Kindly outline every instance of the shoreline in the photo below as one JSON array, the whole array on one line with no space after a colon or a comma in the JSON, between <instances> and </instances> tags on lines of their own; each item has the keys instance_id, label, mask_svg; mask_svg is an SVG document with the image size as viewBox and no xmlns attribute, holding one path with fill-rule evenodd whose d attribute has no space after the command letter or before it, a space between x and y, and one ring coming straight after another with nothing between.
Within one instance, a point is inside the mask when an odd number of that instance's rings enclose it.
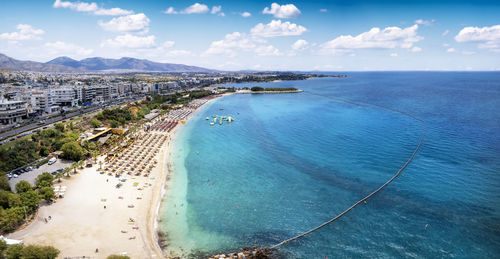
<instances>
[{"instance_id":1,"label":"shoreline","mask_svg":"<svg viewBox=\"0 0 500 259\"><path fill-rule=\"evenodd\" d=\"M168 183L172 180L171 174L175 173L174 172L173 165L173 154L174 148L173 141L178 137L180 133L186 125L180 124L177 128L176 126L170 135L167 149L166 150L167 157L165 162L167 165L167 174L164 180L163 187L160 197L160 199L156 207L157 207L156 214L153 220L155 227L153 233L155 245L161 252L162 256L166 256L165 251L162 249L158 235L158 232L163 232L160 227L160 214L163 209L163 205L168 198L166 194L167 194ZM206 103L199 107L186 117L184 121L187 123L207 107L207 105L212 103L219 98L233 94L234 93L225 93L207 101ZM168 236L169 233L163 233Z\"/></svg>"},{"instance_id":2,"label":"shoreline","mask_svg":"<svg viewBox=\"0 0 500 259\"><path fill-rule=\"evenodd\" d=\"M121 179L104 174L99 174L99 163L95 163L92 167L79 170L78 174L71 175L70 179L63 179L61 183L55 183L54 186L63 185L68 187L65 197L58 199L51 205L41 205L30 224L5 236L10 238L23 240L25 244L52 245L61 251L58 258L75 257L105 258L112 254L125 254L133 258L163 258L167 257L160 245L159 229L161 231L160 219L162 205L166 196L170 176L173 171L170 158L174 147L172 141L184 127L183 123L179 123L171 132L158 132L148 131L141 133L145 136L162 136L166 138L166 143L157 146L159 152L152 157L159 161L149 177L122 175L123 185L120 189L114 186ZM185 108L193 111L183 120L187 122L201 111L206 105L221 97L230 94L223 94L215 97L197 107ZM140 150L148 147L143 143L135 143L129 148L136 147ZM98 161L104 161L106 155L98 156ZM52 220L45 221L50 215Z\"/></svg>"}]
</instances>

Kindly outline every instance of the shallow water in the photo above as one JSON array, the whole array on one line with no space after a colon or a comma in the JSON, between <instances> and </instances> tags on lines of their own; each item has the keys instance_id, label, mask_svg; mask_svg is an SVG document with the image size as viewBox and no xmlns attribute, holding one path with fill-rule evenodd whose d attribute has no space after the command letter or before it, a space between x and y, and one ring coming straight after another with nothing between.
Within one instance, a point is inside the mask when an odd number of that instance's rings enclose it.
<instances>
[{"instance_id":1,"label":"shallow water","mask_svg":"<svg viewBox=\"0 0 500 259\"><path fill-rule=\"evenodd\" d=\"M204 108L191 120L175 139L173 163L175 172L169 184L162 210L160 228L168 233L169 249L185 255L199 251L214 253L250 246L269 246L314 227L339 213L389 179L407 160L418 143L423 124L408 117L375 106L350 104L311 94L376 103L409 112L427 122L427 132L423 146L411 164L398 179L363 205L356 208L339 220L304 238L281 247L278 251L285 258L364 257L498 257L500 253L500 118L500 73L416 72L378 72L374 73L348 73L349 78L325 78L300 81L242 84L237 86L294 87L307 91L299 94L257 95L234 95L221 98ZM233 116L237 121L211 127L205 118L215 114Z\"/></svg>"}]
</instances>

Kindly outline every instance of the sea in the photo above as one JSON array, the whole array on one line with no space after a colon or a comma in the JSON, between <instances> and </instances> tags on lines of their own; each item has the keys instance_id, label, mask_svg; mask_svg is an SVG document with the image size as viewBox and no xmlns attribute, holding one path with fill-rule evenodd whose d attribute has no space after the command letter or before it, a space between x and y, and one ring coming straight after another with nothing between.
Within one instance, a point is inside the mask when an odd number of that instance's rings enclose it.
<instances>
[{"instance_id":1,"label":"sea","mask_svg":"<svg viewBox=\"0 0 500 259\"><path fill-rule=\"evenodd\" d=\"M272 252L276 258L500 258L500 72L346 72L344 78L332 77L265 83L229 84L236 87L294 87L305 91L301 93L279 94L237 94L222 97L204 106L184 127L175 138L170 160L173 169L161 208L159 228L166 234L166 252L184 257L200 258L225 252L234 252L244 247L268 247L315 227L335 216L380 186L395 174L411 156L424 129L424 123L390 109L404 111L426 122L426 129L423 144L414 159L394 182L338 220L298 240L287 243ZM232 116L234 122L218 121L211 126L214 116Z\"/></svg>"}]
</instances>

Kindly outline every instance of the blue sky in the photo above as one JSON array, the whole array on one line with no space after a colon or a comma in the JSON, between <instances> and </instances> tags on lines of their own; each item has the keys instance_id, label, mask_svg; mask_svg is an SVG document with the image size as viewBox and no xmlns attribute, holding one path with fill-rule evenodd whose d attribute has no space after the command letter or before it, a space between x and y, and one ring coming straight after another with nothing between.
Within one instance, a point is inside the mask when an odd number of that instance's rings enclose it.
<instances>
[{"instance_id":1,"label":"blue sky","mask_svg":"<svg viewBox=\"0 0 500 259\"><path fill-rule=\"evenodd\" d=\"M59 56L67 56L76 59L98 56L112 58L127 56L163 62L180 63L227 70L251 69L262 70L315 70L342 71L365 70L500 70L500 1L282 1L141 1L94 0L85 1L44 0L2 1L0 12L0 52L15 58L24 60L47 61Z\"/></svg>"}]
</instances>

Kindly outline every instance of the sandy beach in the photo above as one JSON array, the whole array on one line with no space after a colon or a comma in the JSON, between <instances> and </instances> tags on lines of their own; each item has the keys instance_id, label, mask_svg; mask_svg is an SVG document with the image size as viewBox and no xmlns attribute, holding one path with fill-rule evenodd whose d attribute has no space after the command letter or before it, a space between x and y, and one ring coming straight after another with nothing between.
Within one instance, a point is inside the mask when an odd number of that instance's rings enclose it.
<instances>
[{"instance_id":1,"label":"sandy beach","mask_svg":"<svg viewBox=\"0 0 500 259\"><path fill-rule=\"evenodd\" d=\"M165 136L167 140L154 157L158 162L157 166L152 170L148 177L128 175L124 176L126 180L121 188L115 188L119 180L113 175L99 174L99 163L90 168L84 168L70 178L54 185L67 186L67 190L64 198L57 199L55 203L41 206L35 219L30 225L23 229L8 235L8 238L23 240L25 244L51 245L61 250L59 258L73 257L98 258L104 258L112 254L125 254L133 258L162 258L163 254L157 242L157 232L156 228L158 212L169 171L168 164L168 157L172 149L169 141L185 126L181 122L170 132L152 132L147 134ZM200 108L183 120L188 121ZM97 159L104 162L104 155Z\"/></svg>"}]
</instances>

